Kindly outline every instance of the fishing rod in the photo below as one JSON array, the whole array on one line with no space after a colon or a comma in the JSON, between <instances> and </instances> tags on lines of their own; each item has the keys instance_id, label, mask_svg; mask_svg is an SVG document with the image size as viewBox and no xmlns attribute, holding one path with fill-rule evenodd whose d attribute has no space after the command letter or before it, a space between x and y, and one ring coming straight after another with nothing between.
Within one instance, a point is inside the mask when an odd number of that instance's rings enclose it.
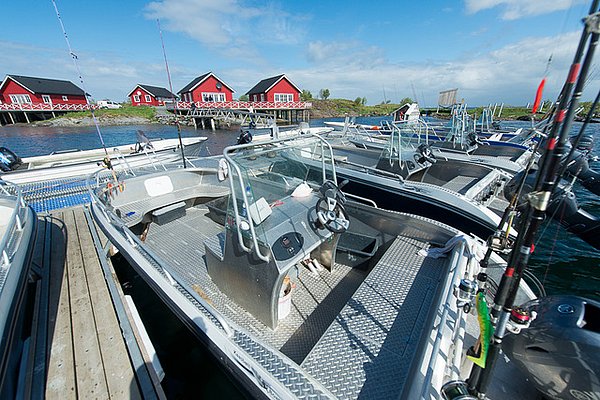
<instances>
[{"instance_id":1,"label":"fishing rod","mask_svg":"<svg viewBox=\"0 0 600 400\"><path fill-rule=\"evenodd\" d=\"M99 125L98 121L95 114L94 109L89 100L86 87L78 62L78 57L73 51L63 22L56 3L55 0L51 0L53 5L66 42L69 53L71 56L78 75L79 80L84 92L84 97L86 101L86 104L91 113L95 128L105 154L105 158L104 162L107 168L111 170L114 181L120 189L122 188L118 181L117 177L112 165Z\"/></svg>"},{"instance_id":2,"label":"fishing rod","mask_svg":"<svg viewBox=\"0 0 600 400\"><path fill-rule=\"evenodd\" d=\"M491 316L496 325L494 335L489 347L484 369L480 371L474 366L468 383L480 399L484 398L498 357L520 281L534 247L534 240L538 230L544 220L545 213L554 187L559 181L558 172L572 122L598 40L600 31L598 9L598 0L594 0L587 16L584 20L584 28L559 102L550 134L546 142L546 151L542 157L534 190L529 196L525 215L519 228L519 235L511 253L508 263L495 296ZM583 63L581 63L590 33L591 37ZM573 92L569 102L568 95Z\"/></svg>"},{"instance_id":3,"label":"fishing rod","mask_svg":"<svg viewBox=\"0 0 600 400\"><path fill-rule=\"evenodd\" d=\"M564 175L569 165L572 160L585 131L593 116L597 105L600 100L600 90L593 102L584 122L581 127L579 132L575 138L575 140L571 143L572 147L568 155L564 161L562 166L558 174L559 177ZM573 175L577 175L579 172L578 173Z\"/></svg>"},{"instance_id":4,"label":"fishing rod","mask_svg":"<svg viewBox=\"0 0 600 400\"><path fill-rule=\"evenodd\" d=\"M181 153L183 166L184 170L186 167L186 162L182 140L181 133L181 127L180 125L177 104L177 100L173 92L172 82L167 59L162 32L159 19L157 19L157 23L161 41L162 49L163 53L170 91L173 96L172 99L173 99L175 119L177 129L178 137Z\"/></svg>"}]
</instances>

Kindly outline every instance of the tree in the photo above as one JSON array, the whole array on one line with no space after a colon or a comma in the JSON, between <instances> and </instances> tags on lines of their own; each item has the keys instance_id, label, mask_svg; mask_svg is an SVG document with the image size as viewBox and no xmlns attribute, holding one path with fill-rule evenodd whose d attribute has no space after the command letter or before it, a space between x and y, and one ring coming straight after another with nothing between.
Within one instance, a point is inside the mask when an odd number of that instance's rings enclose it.
<instances>
[{"instance_id":1,"label":"tree","mask_svg":"<svg viewBox=\"0 0 600 400\"><path fill-rule=\"evenodd\" d=\"M366 97L362 97L361 102L364 107L367 103L367 101Z\"/></svg>"},{"instance_id":2,"label":"tree","mask_svg":"<svg viewBox=\"0 0 600 400\"><path fill-rule=\"evenodd\" d=\"M362 99L361 97L357 97L354 101L355 105L362 105Z\"/></svg>"},{"instance_id":3,"label":"tree","mask_svg":"<svg viewBox=\"0 0 600 400\"><path fill-rule=\"evenodd\" d=\"M247 101L249 100L249 96L246 94L239 96L239 101Z\"/></svg>"},{"instance_id":4,"label":"tree","mask_svg":"<svg viewBox=\"0 0 600 400\"><path fill-rule=\"evenodd\" d=\"M401 100L400 100L399 104L403 105L404 104L409 103L413 103L414 101L409 97L407 97L405 98Z\"/></svg>"},{"instance_id":5,"label":"tree","mask_svg":"<svg viewBox=\"0 0 600 400\"><path fill-rule=\"evenodd\" d=\"M330 96L330 92L329 89L321 89L319 93L320 98L325 100Z\"/></svg>"},{"instance_id":6,"label":"tree","mask_svg":"<svg viewBox=\"0 0 600 400\"><path fill-rule=\"evenodd\" d=\"M306 90L302 90L301 94L300 95L300 99L303 101L307 101L313 99L312 93L310 91Z\"/></svg>"}]
</instances>

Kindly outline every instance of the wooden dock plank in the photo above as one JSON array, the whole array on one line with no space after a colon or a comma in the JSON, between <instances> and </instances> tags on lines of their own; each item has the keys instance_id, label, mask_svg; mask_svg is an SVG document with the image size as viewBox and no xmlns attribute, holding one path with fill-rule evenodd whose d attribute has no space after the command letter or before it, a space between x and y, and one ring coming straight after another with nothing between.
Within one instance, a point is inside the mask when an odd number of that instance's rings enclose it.
<instances>
[{"instance_id":1,"label":"wooden dock plank","mask_svg":"<svg viewBox=\"0 0 600 400\"><path fill-rule=\"evenodd\" d=\"M71 325L68 275L65 260L65 246L64 239L52 236L52 267L49 273L50 278L49 301L48 341L49 345L48 372L46 384L46 398L50 400L76 399L76 386L73 353L73 343ZM54 213L58 220L63 220L63 213Z\"/></svg>"},{"instance_id":2,"label":"wooden dock plank","mask_svg":"<svg viewBox=\"0 0 600 400\"><path fill-rule=\"evenodd\" d=\"M77 382L77 394L79 398L84 399L101 398L108 399L108 391L97 332L97 328L94 318L88 284L85 272L83 256L81 252L78 227L75 222L74 210L64 211L64 221L68 231L67 248L67 264L69 279L69 289L71 305L71 316L74 348L75 370Z\"/></svg>"},{"instance_id":3,"label":"wooden dock plank","mask_svg":"<svg viewBox=\"0 0 600 400\"><path fill-rule=\"evenodd\" d=\"M98 336L101 354L104 361L104 369L110 397L121 399L126 398L137 399L141 398L135 377L122 336L120 328L106 284L87 222L82 208L75 209L75 218L85 269Z\"/></svg>"}]
</instances>

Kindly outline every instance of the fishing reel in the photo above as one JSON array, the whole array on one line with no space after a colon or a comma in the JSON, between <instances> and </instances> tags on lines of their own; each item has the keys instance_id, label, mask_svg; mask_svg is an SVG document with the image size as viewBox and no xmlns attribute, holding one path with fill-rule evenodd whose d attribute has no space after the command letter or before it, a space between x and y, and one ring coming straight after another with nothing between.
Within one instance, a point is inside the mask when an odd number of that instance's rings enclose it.
<instances>
[{"instance_id":1,"label":"fishing reel","mask_svg":"<svg viewBox=\"0 0 600 400\"><path fill-rule=\"evenodd\" d=\"M517 306L515 306L511 311L510 317L506 327L507 330L514 334L519 334L522 329L527 329L535 318L535 313L531 313L528 309Z\"/></svg>"},{"instance_id":2,"label":"fishing reel","mask_svg":"<svg viewBox=\"0 0 600 400\"><path fill-rule=\"evenodd\" d=\"M457 300L457 307L462 308L465 313L469 313L472 307L473 301L475 298L478 288L478 284L474 281L467 278L462 279L457 287L455 287L454 294Z\"/></svg>"},{"instance_id":3,"label":"fishing reel","mask_svg":"<svg viewBox=\"0 0 600 400\"><path fill-rule=\"evenodd\" d=\"M514 239L512 238L503 231L497 231L492 235L490 236L487 242L487 246L492 248L495 252L502 253L508 253L512 250L514 243Z\"/></svg>"}]
</instances>

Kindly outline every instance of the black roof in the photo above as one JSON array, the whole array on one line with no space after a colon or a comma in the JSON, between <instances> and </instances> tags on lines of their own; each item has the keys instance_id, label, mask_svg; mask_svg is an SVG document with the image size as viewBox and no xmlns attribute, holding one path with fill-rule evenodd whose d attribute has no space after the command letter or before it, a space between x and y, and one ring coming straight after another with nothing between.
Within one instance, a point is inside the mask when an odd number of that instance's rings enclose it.
<instances>
[{"instance_id":1,"label":"black roof","mask_svg":"<svg viewBox=\"0 0 600 400\"><path fill-rule=\"evenodd\" d=\"M190 91L190 90L200 82L204 80L207 76L211 74L213 72L209 72L207 73L202 75L198 77L193 80L187 85L178 92L178 94L179 94Z\"/></svg>"},{"instance_id":2,"label":"black roof","mask_svg":"<svg viewBox=\"0 0 600 400\"><path fill-rule=\"evenodd\" d=\"M283 77L284 77L284 73L273 77L262 80L258 83L245 94L249 95L254 94L264 93L274 84Z\"/></svg>"},{"instance_id":3,"label":"black roof","mask_svg":"<svg viewBox=\"0 0 600 400\"><path fill-rule=\"evenodd\" d=\"M165 88L142 84L140 84L136 85L140 87L155 97L160 98L177 98L177 96Z\"/></svg>"},{"instance_id":4,"label":"black roof","mask_svg":"<svg viewBox=\"0 0 600 400\"><path fill-rule=\"evenodd\" d=\"M84 96L84 91L71 82L70 81L53 79L32 77L13 75L7 75L12 79L33 92L37 94L50 94L73 95L77 95Z\"/></svg>"}]
</instances>

